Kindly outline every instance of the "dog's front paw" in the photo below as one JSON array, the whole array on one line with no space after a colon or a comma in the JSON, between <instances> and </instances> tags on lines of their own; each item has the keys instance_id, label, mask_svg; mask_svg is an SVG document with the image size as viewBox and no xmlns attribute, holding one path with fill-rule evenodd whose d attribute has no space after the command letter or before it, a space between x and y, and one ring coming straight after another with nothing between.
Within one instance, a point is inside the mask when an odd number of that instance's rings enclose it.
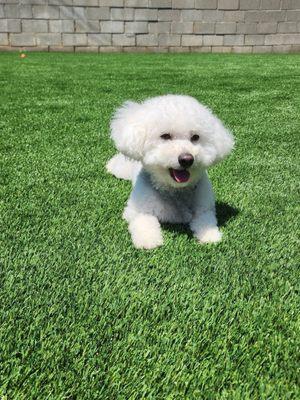
<instances>
[{"instance_id":1,"label":"dog's front paw","mask_svg":"<svg viewBox=\"0 0 300 400\"><path fill-rule=\"evenodd\" d=\"M140 214L135 217L129 224L129 228L134 246L139 249L152 249L162 245L163 243L163 238L159 223L157 218L151 215L146 215Z\"/></svg>"},{"instance_id":2,"label":"dog's front paw","mask_svg":"<svg viewBox=\"0 0 300 400\"><path fill-rule=\"evenodd\" d=\"M220 241L221 241L222 235L222 234L217 227L211 227L213 228L208 228L202 231L197 234L197 239L198 239L200 243L216 243Z\"/></svg>"},{"instance_id":3,"label":"dog's front paw","mask_svg":"<svg viewBox=\"0 0 300 400\"><path fill-rule=\"evenodd\" d=\"M163 243L163 239L161 234L159 235L145 235L137 237L133 237L133 243L136 248L141 249L153 249L162 245Z\"/></svg>"}]
</instances>

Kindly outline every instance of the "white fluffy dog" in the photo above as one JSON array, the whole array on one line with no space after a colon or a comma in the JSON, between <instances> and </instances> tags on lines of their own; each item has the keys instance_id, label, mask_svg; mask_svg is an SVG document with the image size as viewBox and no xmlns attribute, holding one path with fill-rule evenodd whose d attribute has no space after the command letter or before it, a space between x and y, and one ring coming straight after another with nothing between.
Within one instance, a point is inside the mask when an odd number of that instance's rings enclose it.
<instances>
[{"instance_id":1,"label":"white fluffy dog","mask_svg":"<svg viewBox=\"0 0 300 400\"><path fill-rule=\"evenodd\" d=\"M216 221L214 193L206 169L220 161L231 152L234 144L232 135L212 112L192 97L180 95L166 95L149 99L141 103L127 101L115 114L111 123L111 135L119 152L107 163L107 170L118 178L133 180L133 189L123 215L129 224L129 230L136 248L152 249L163 244L160 222L180 223L188 224L200 243L218 242L222 238Z\"/></svg>"}]
</instances>

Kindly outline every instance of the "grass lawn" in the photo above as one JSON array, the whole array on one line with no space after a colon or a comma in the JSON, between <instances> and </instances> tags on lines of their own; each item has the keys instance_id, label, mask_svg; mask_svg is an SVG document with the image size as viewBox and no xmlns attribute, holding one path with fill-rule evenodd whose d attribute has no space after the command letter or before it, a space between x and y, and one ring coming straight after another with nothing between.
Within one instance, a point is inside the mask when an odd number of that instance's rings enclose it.
<instances>
[{"instance_id":1,"label":"grass lawn","mask_svg":"<svg viewBox=\"0 0 300 400\"><path fill-rule=\"evenodd\" d=\"M210 55L48 54L30 53L24 60L16 53L1 53L0 58L0 331L0 398L5 400L159 399L300 399L300 394L299 199L299 179L300 55ZM131 183L117 180L105 172L105 163L115 152L108 133L109 121L114 109L127 99L139 100L165 93L190 94L209 106L233 132L236 138L236 150L227 160L209 172L217 195L219 223L223 232L223 241L216 245L198 245L186 227L164 226L165 246L153 251L141 251L133 248L126 224L121 215L131 189Z\"/></svg>"}]
</instances>

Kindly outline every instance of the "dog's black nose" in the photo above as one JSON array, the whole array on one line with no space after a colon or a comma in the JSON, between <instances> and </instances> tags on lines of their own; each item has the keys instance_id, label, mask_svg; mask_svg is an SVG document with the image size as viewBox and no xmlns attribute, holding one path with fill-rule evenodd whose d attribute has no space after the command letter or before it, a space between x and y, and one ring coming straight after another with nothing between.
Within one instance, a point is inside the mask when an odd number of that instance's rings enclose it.
<instances>
[{"instance_id":1,"label":"dog's black nose","mask_svg":"<svg viewBox=\"0 0 300 400\"><path fill-rule=\"evenodd\" d=\"M179 155L178 160L181 167L187 168L189 167L193 164L194 160L194 156L193 158L192 154L186 153Z\"/></svg>"}]
</instances>

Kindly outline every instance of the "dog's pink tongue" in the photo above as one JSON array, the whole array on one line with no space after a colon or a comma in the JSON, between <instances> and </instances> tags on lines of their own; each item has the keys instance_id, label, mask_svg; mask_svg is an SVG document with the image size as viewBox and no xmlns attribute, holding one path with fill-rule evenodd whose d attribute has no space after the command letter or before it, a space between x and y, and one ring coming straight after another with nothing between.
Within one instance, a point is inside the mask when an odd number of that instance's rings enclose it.
<instances>
[{"instance_id":1,"label":"dog's pink tongue","mask_svg":"<svg viewBox=\"0 0 300 400\"><path fill-rule=\"evenodd\" d=\"M181 170L171 169L171 174L174 180L179 183L183 183L188 181L190 176L190 173L186 170Z\"/></svg>"}]
</instances>

